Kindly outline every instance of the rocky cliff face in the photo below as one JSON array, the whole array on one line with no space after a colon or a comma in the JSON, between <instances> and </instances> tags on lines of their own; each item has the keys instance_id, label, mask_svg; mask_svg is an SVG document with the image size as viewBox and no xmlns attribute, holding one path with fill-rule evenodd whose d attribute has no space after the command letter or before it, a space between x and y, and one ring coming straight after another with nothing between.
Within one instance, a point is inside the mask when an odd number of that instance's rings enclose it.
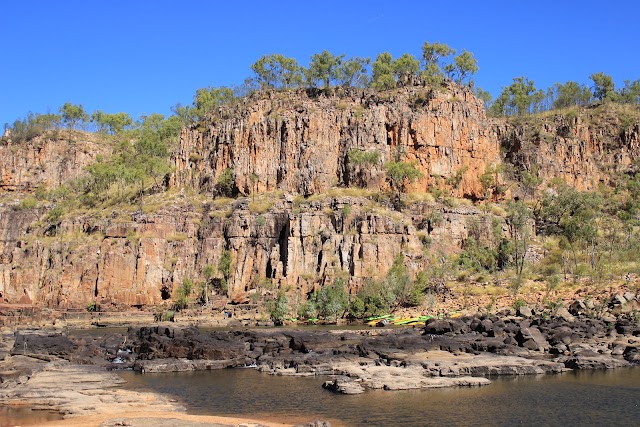
<instances>
[{"instance_id":1,"label":"rocky cliff face","mask_svg":"<svg viewBox=\"0 0 640 427\"><path fill-rule=\"evenodd\" d=\"M499 147L491 126L487 126L482 103L467 89L452 86L446 90L435 91L415 86L389 94L358 90L331 96L303 91L293 92L271 92L267 98L243 100L240 104L214 112L215 118L203 128L183 131L180 146L174 156L176 170L171 181L173 186L189 186L210 191L223 170L233 168L235 185L241 194L278 190L305 195L322 193L335 186L362 185L374 188L385 188L384 163L395 159L400 148L400 158L416 163L423 176L412 188L417 191L425 191L439 180L461 174L461 182L450 190L454 196L482 197L482 188L479 178L489 165L499 163ZM349 152L355 149L379 153L378 163L359 167L349 160Z\"/></svg>"},{"instance_id":2,"label":"rocky cliff face","mask_svg":"<svg viewBox=\"0 0 640 427\"><path fill-rule=\"evenodd\" d=\"M227 281L229 298L245 302L251 295L285 289L302 300L309 291L338 277L345 278L353 292L369 277L383 276L399 253L412 273L427 268L433 259L460 249L471 223L488 224L474 229L489 230L491 216L465 204L453 207L433 202L413 202L397 213L382 192L388 189L383 165L397 156L416 163L423 177L410 188L419 193L438 187L453 196L475 199L484 195L480 176L491 166L501 163L501 154L516 167L537 171L544 183L558 177L583 190L611 181L612 174L630 169L638 154L638 124L625 126L619 115L553 116L521 123L487 121L481 103L467 90L453 86L438 93L414 86L389 93L354 91L331 95L308 92L275 92L214 111L210 120L196 128L183 130L180 143L173 154L174 170L169 180L169 192L146 197L144 209L123 206L98 213L74 212L54 221L48 217L46 203L34 208L19 203L23 195L41 185L52 188L82 174L83 167L110 148L92 136L72 139L41 138L19 146L0 146L0 301L31 303L50 307L81 308L95 301L104 308L137 305L153 305L172 299L185 278L202 282L205 265L217 266L223 254L231 254L231 267ZM217 179L226 168L232 169L237 199L211 198ZM377 162L360 166L349 159L352 149L380 153ZM367 186L371 191L348 189Z\"/></svg>"},{"instance_id":3,"label":"rocky cliff face","mask_svg":"<svg viewBox=\"0 0 640 427\"><path fill-rule=\"evenodd\" d=\"M80 177L84 172L84 168L95 161L98 155L108 156L111 152L111 146L100 140L100 136L73 131L60 130L50 132L26 142L14 144L0 143L0 192L13 191L31 191L41 185L48 188L54 188L68 181Z\"/></svg>"},{"instance_id":4,"label":"rocky cliff face","mask_svg":"<svg viewBox=\"0 0 640 427\"><path fill-rule=\"evenodd\" d=\"M1 213L2 253L0 263L0 295L9 302L22 302L61 308L82 308L95 301L104 308L123 306L157 304L171 297L186 277L198 282L206 265L217 266L224 251L229 251L232 261L228 287L229 298L243 301L253 293L264 292L266 282L272 291L281 287L300 297L335 277L344 277L354 291L366 278L384 275L398 254L402 254L411 271L416 272L429 264L429 251L457 247L466 236L470 218L488 220L472 207L447 208L434 204L416 204L403 215L381 206L373 207L369 199L358 197L329 197L310 202L298 201L286 195L275 201L269 210L261 214L250 211L250 198L241 198L224 205L213 203L195 205L180 197L153 214L122 214L100 219L84 216L64 220L46 236L44 231L31 228L40 215L36 210L19 210L5 206Z\"/></svg>"},{"instance_id":5,"label":"rocky cliff face","mask_svg":"<svg viewBox=\"0 0 640 427\"><path fill-rule=\"evenodd\" d=\"M505 160L513 164L515 170L536 171L543 185L549 184L552 179L557 178L581 191L595 190L599 184L612 185L619 174L637 172L635 163L640 155L640 124L637 119L638 113L637 107L627 106L606 105L595 108L564 114L555 114L544 117L535 116L508 122L501 120L495 127L497 136L503 148Z\"/></svg>"}]
</instances>

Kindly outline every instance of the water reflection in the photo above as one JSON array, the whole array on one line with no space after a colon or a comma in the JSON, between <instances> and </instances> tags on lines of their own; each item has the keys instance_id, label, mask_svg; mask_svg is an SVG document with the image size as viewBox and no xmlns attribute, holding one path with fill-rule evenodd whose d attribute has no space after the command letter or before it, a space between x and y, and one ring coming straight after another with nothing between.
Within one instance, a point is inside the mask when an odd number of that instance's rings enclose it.
<instances>
[{"instance_id":1,"label":"water reflection","mask_svg":"<svg viewBox=\"0 0 640 427\"><path fill-rule=\"evenodd\" d=\"M12 407L0 407L0 427L39 425L49 421L62 420L62 415L59 413L51 411L47 411L31 410L30 408Z\"/></svg>"},{"instance_id":2,"label":"water reflection","mask_svg":"<svg viewBox=\"0 0 640 427\"><path fill-rule=\"evenodd\" d=\"M191 413L247 416L256 418L302 422L317 419L330 420L334 426L439 426L464 425L487 426L538 425L637 425L640 415L640 368L624 370L574 373L552 376L517 377L508 379L496 378L491 386L480 388L456 388L421 391L373 391L353 396L336 395L320 388L324 378L302 378L274 377L251 370L228 370L208 372L140 375L130 372L122 374L128 382L127 388L158 391L173 395L186 404Z\"/></svg>"}]
</instances>

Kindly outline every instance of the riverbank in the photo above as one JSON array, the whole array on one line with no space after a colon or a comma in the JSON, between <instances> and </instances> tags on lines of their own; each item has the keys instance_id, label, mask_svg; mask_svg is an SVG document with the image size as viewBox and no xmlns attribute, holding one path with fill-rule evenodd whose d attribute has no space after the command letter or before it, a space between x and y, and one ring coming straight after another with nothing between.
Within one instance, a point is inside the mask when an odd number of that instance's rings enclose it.
<instances>
[{"instance_id":1,"label":"riverbank","mask_svg":"<svg viewBox=\"0 0 640 427\"><path fill-rule=\"evenodd\" d=\"M167 426L171 425L192 426L255 426L280 427L294 425L286 422L266 422L242 418L192 415L185 413L185 408L180 403L161 394L127 390L121 387L125 381L115 372L105 369L106 359L103 364L77 364L90 361L89 359L69 361L69 354L64 354L65 344L72 345L72 340L66 339L65 332L58 330L31 330L27 334L26 346L16 346L14 334L4 332L0 341L0 403L6 407L26 407L38 411L54 411L60 413L63 419L37 423L29 425L58 426Z\"/></svg>"},{"instance_id":2,"label":"riverbank","mask_svg":"<svg viewBox=\"0 0 640 427\"><path fill-rule=\"evenodd\" d=\"M179 419L178 424L211 425L257 424L253 421L220 418L190 418L180 403L161 394L127 390L122 387L122 378L113 371L130 368L143 373L156 373L248 367L273 375L295 377L328 376L324 388L342 394L360 394L372 390L408 390L451 387L476 387L489 385L495 376L558 374L575 370L606 369L634 366L640 363L640 327L632 312L609 312L600 318L592 317L587 305L578 302L567 309L560 308L551 313L524 307L497 315L481 314L429 320L420 326L352 329L327 329L292 327L268 328L199 328L187 323L162 323L151 326L110 327L75 330L64 328L5 329L0 346L0 404L5 405L27 405L32 408L59 411L65 419L50 425L68 425L67 420L83 425L163 425L159 420ZM293 425L261 421L260 425Z\"/></svg>"}]
</instances>

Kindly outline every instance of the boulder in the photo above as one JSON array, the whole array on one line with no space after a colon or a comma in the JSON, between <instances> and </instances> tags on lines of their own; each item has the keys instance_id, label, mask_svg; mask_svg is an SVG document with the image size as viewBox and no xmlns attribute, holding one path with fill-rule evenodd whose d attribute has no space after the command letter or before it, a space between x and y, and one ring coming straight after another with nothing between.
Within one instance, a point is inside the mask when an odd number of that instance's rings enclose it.
<instances>
[{"instance_id":1,"label":"boulder","mask_svg":"<svg viewBox=\"0 0 640 427\"><path fill-rule=\"evenodd\" d=\"M526 306L523 306L519 308L518 307L517 314L520 316L528 318L533 316L534 312L533 311L530 307Z\"/></svg>"},{"instance_id":2,"label":"boulder","mask_svg":"<svg viewBox=\"0 0 640 427\"><path fill-rule=\"evenodd\" d=\"M609 307L613 308L614 307L621 306L627 303L627 302L626 298L622 295L618 294L614 296L609 304Z\"/></svg>"},{"instance_id":3,"label":"boulder","mask_svg":"<svg viewBox=\"0 0 640 427\"><path fill-rule=\"evenodd\" d=\"M447 320L433 318L426 321L425 326L425 333L437 335L441 335L445 333L452 332L453 330L451 322Z\"/></svg>"},{"instance_id":4,"label":"boulder","mask_svg":"<svg viewBox=\"0 0 640 427\"><path fill-rule=\"evenodd\" d=\"M587 310L587 306L583 300L579 299L577 300L576 300L569 306L568 310L571 315L576 316L584 315Z\"/></svg>"},{"instance_id":5,"label":"boulder","mask_svg":"<svg viewBox=\"0 0 640 427\"><path fill-rule=\"evenodd\" d=\"M531 327L527 328L521 328L519 332L516 334L515 338L519 345L523 347L527 348L531 350L542 351L546 350L549 346L549 343L548 343L539 329L535 327Z\"/></svg>"},{"instance_id":6,"label":"boulder","mask_svg":"<svg viewBox=\"0 0 640 427\"><path fill-rule=\"evenodd\" d=\"M330 381L325 381L323 384L323 388L337 393L346 394L359 394L364 393L365 390L360 383L350 379L346 377L340 377Z\"/></svg>"},{"instance_id":7,"label":"boulder","mask_svg":"<svg viewBox=\"0 0 640 427\"><path fill-rule=\"evenodd\" d=\"M573 322L575 319L568 309L563 307L560 307L556 309L555 313L555 317L559 318L567 322Z\"/></svg>"}]
</instances>

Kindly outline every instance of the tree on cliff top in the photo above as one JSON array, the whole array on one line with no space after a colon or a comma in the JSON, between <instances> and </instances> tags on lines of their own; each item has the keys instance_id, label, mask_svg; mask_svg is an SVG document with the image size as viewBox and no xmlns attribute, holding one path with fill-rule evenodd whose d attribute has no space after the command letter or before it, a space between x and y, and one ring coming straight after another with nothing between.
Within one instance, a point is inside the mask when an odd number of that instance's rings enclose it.
<instances>
[{"instance_id":1,"label":"tree on cliff top","mask_svg":"<svg viewBox=\"0 0 640 427\"><path fill-rule=\"evenodd\" d=\"M606 74L602 72L592 74L589 78L593 81L594 85L593 94L594 98L602 102L609 101L615 101L616 99L615 85L611 76Z\"/></svg>"},{"instance_id":2,"label":"tree on cliff top","mask_svg":"<svg viewBox=\"0 0 640 427\"><path fill-rule=\"evenodd\" d=\"M454 57L454 69L458 76L456 82L460 85L464 79L474 74L478 71L478 65L477 61L473 56L473 54L463 49L463 52L459 55Z\"/></svg>"},{"instance_id":3,"label":"tree on cliff top","mask_svg":"<svg viewBox=\"0 0 640 427\"><path fill-rule=\"evenodd\" d=\"M338 80L343 87L366 87L369 82L368 70L367 68L370 63L370 58L366 58L354 57L342 62L338 71Z\"/></svg>"},{"instance_id":4,"label":"tree on cliff top","mask_svg":"<svg viewBox=\"0 0 640 427\"><path fill-rule=\"evenodd\" d=\"M514 78L511 85L503 88L502 92L496 100L491 108L491 112L496 116L509 115L515 115L519 116L538 111L540 103L545 96L544 92L536 89L533 81L523 76Z\"/></svg>"},{"instance_id":5,"label":"tree on cliff top","mask_svg":"<svg viewBox=\"0 0 640 427\"><path fill-rule=\"evenodd\" d=\"M295 59L286 57L280 54L273 54L263 56L250 67L256 75L256 78L262 89L282 88L285 89L298 87L302 82L302 73L300 67Z\"/></svg>"},{"instance_id":6,"label":"tree on cliff top","mask_svg":"<svg viewBox=\"0 0 640 427\"><path fill-rule=\"evenodd\" d=\"M82 124L83 124L89 120L89 116L87 112L83 108L82 104L75 105L71 103L67 102L61 107L59 111L62 118L63 123L70 129L76 129Z\"/></svg>"},{"instance_id":7,"label":"tree on cliff top","mask_svg":"<svg viewBox=\"0 0 640 427\"><path fill-rule=\"evenodd\" d=\"M338 80L340 68L344 54L336 56L325 50L322 53L313 55L308 68L304 72L308 84L313 87L317 87L318 82L323 83L325 89L329 87L332 81Z\"/></svg>"},{"instance_id":8,"label":"tree on cliff top","mask_svg":"<svg viewBox=\"0 0 640 427\"><path fill-rule=\"evenodd\" d=\"M555 99L552 105L553 108L565 108L577 105L580 106L585 106L589 104L592 94L589 88L582 84L572 81L567 81L565 84L555 83L552 89L554 91Z\"/></svg>"},{"instance_id":9,"label":"tree on cliff top","mask_svg":"<svg viewBox=\"0 0 640 427\"><path fill-rule=\"evenodd\" d=\"M442 78L444 66L440 64L441 60L452 55L455 55L456 51L447 45L437 42L433 43L425 42L422 47L424 66L424 77L426 82L435 83Z\"/></svg>"},{"instance_id":10,"label":"tree on cliff top","mask_svg":"<svg viewBox=\"0 0 640 427\"><path fill-rule=\"evenodd\" d=\"M133 120L129 114L122 112L113 114L105 113L101 110L97 110L91 114L91 120L94 124L98 132L106 132L113 135L120 133L133 124Z\"/></svg>"},{"instance_id":11,"label":"tree on cliff top","mask_svg":"<svg viewBox=\"0 0 640 427\"><path fill-rule=\"evenodd\" d=\"M385 52L378 55L372 66L373 73L372 78L371 86L376 89L381 90L385 90L394 88L396 84L394 76L394 68L392 62L392 58L391 53Z\"/></svg>"},{"instance_id":12,"label":"tree on cliff top","mask_svg":"<svg viewBox=\"0 0 640 427\"><path fill-rule=\"evenodd\" d=\"M412 55L405 53L401 57L397 59L392 62L393 71L397 78L398 83L401 85L406 85L412 82L415 76L417 76L418 72L420 68L420 64L418 60Z\"/></svg>"}]
</instances>

